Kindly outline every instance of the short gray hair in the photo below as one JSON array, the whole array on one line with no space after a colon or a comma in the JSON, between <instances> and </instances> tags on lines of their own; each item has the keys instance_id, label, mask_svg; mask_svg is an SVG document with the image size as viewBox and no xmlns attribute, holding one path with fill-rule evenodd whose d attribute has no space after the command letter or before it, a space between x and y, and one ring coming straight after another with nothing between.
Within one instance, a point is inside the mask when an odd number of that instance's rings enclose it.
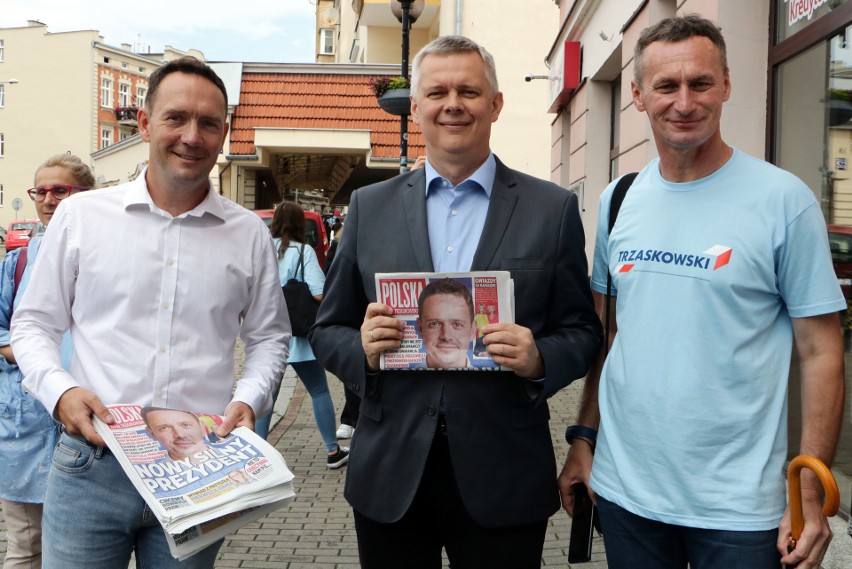
<instances>
[{"instance_id":1,"label":"short gray hair","mask_svg":"<svg viewBox=\"0 0 852 569\"><path fill-rule=\"evenodd\" d=\"M634 78L637 84L641 85L642 77L642 59L644 52L649 45L657 41L674 42L682 41L694 37L706 37L717 47L721 60L723 71L727 74L729 70L727 61L725 40L719 27L711 21L696 14L690 14L684 16L665 19L645 29L641 33L634 50Z\"/></svg>"},{"instance_id":2,"label":"short gray hair","mask_svg":"<svg viewBox=\"0 0 852 569\"><path fill-rule=\"evenodd\" d=\"M420 69L423 59L428 55L450 55L466 53L478 53L483 60L485 75L493 94L499 93L499 89L494 58L486 49L467 37L461 36L441 36L429 43L420 50L414 58L412 72L411 93L416 95L420 79Z\"/></svg>"}]
</instances>

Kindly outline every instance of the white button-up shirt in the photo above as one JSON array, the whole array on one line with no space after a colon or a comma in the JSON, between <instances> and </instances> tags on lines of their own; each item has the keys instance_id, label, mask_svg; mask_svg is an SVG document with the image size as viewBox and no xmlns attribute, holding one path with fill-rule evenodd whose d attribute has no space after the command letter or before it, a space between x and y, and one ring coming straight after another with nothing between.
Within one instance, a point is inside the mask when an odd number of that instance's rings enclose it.
<instances>
[{"instance_id":1,"label":"white button-up shirt","mask_svg":"<svg viewBox=\"0 0 852 569\"><path fill-rule=\"evenodd\" d=\"M136 181L116 187L80 193L63 200L50 224L28 288L12 320L12 346L25 377L24 384L52 414L62 393L78 385L92 391L106 404L120 403L161 406L222 414L230 401L243 401L260 417L271 409L272 395L286 363L290 328L278 277L278 269L270 232L255 214L211 191L197 208L176 217L154 206L142 174ZM61 369L58 347L63 331L70 328L75 350L70 372ZM234 390L234 346L239 334L245 345L243 376Z\"/></svg>"}]
</instances>

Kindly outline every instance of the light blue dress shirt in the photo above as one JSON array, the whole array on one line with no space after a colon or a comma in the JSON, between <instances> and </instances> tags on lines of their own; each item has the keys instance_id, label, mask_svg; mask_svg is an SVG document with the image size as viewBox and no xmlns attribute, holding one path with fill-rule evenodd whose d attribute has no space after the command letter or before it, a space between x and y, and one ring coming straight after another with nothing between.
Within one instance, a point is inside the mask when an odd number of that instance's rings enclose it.
<instances>
[{"instance_id":1,"label":"light blue dress shirt","mask_svg":"<svg viewBox=\"0 0 852 569\"><path fill-rule=\"evenodd\" d=\"M439 175L427 159L425 167L427 223L433 267L436 272L463 272L470 271L474 255L485 224L489 202L496 174L496 160L491 152L488 158L471 176L456 186Z\"/></svg>"}]
</instances>

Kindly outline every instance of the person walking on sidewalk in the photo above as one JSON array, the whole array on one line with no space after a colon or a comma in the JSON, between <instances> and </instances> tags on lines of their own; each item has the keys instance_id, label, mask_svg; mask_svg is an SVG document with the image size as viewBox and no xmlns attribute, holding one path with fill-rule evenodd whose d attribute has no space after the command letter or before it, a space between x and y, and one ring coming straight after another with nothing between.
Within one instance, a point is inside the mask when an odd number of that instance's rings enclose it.
<instances>
[{"instance_id":1,"label":"person walking on sidewalk","mask_svg":"<svg viewBox=\"0 0 852 569\"><path fill-rule=\"evenodd\" d=\"M592 283L602 320L609 272L612 276L614 342L601 372L601 358L586 380L577 425L568 429L573 440L560 480L564 507L573 510L572 484L583 481L595 492L610 569L720 569L725 568L778 569L781 563L805 569L818 567L832 534L821 511L822 486L809 470L803 476L805 530L792 554L786 551L790 528L783 471L787 448L787 388L791 350L795 338L802 371L803 430L799 452L816 456L830 466L840 429L844 397L844 359L838 315L846 305L832 268L825 222L815 194L795 176L727 145L719 132L722 107L732 93L724 38L715 24L696 15L667 19L643 31L635 48L632 91L635 107L648 115L659 156L639 173L626 195L611 234L607 233L613 182L601 196Z\"/></svg>"},{"instance_id":2,"label":"person walking on sidewalk","mask_svg":"<svg viewBox=\"0 0 852 569\"><path fill-rule=\"evenodd\" d=\"M320 302L323 298L322 292L325 278L313 248L304 245L306 228L303 208L295 201L283 201L274 212L270 228L277 253L279 277L282 286L294 278L306 282L314 299ZM288 364L292 366L305 386L312 400L315 420L328 453L327 466L333 470L345 465L348 460L348 448L341 447L337 442L335 427L336 417L325 371L314 355L307 338L292 336L289 345ZM256 421L255 430L260 436L266 437L270 427L271 413ZM300 256L303 260L303 270L300 266ZM273 399L277 399L278 390Z\"/></svg>"},{"instance_id":3,"label":"person walking on sidewalk","mask_svg":"<svg viewBox=\"0 0 852 569\"><path fill-rule=\"evenodd\" d=\"M601 334L589 287L583 234L576 196L555 185L508 168L490 152L490 131L503 106L493 58L485 49L466 37L448 36L431 41L413 60L412 115L422 129L427 149L425 167L353 192L344 235L326 281L325 296L309 338L320 362L363 399L348 468L345 496L353 508L361 564L365 569L440 568L443 548L454 567L487 567L491 569L539 569L548 519L559 507L547 398L586 372L599 347ZM515 285L516 323L490 323L485 329L485 344L494 361L512 371L379 370L380 353L400 346L404 327L387 305L376 303L375 274L382 272L452 272L509 269Z\"/></svg>"},{"instance_id":4,"label":"person walking on sidewalk","mask_svg":"<svg viewBox=\"0 0 852 569\"><path fill-rule=\"evenodd\" d=\"M0 432L0 497L7 529L7 549L3 569L39 568L42 564L42 514L47 481L59 427L42 404L22 388L23 376L16 363L16 355L10 345L10 322L14 309L28 286L33 267L43 241L40 234L30 240L26 247L16 249L5 255L0 263L0 352ZM51 156L35 170L34 187L26 192L34 202L40 224L47 226L62 199L95 186L95 179L89 167L76 156L69 154ZM62 366L66 368L70 363L72 349L70 337L66 332L61 341Z\"/></svg>"},{"instance_id":5,"label":"person walking on sidewalk","mask_svg":"<svg viewBox=\"0 0 852 569\"><path fill-rule=\"evenodd\" d=\"M208 178L227 135L227 93L223 82L209 66L189 56L167 62L151 74L144 108L138 109L139 134L149 145L149 164L140 176L130 183L68 197L56 211L47 231L31 278L39 285L27 289L12 321L12 346L25 377L24 385L63 426L49 477L44 510L43 560L45 569L125 569L133 551L139 564L160 569L213 567L221 540L181 562L171 556L163 529L92 425L92 414L109 424L115 421L104 403L165 407L224 415L216 434L224 437L236 426L254 427L254 418L268 412L286 360L290 331L269 231L257 215L218 195ZM69 372L61 369L58 345L62 333L70 327L75 350ZM236 383L233 353L238 336L245 342L243 377Z\"/></svg>"}]
</instances>

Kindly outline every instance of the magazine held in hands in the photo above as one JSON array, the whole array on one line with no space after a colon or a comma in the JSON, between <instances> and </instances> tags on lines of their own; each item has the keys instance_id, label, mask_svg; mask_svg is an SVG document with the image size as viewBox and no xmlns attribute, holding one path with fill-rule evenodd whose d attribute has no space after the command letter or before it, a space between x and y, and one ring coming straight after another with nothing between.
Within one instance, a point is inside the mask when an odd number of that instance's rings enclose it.
<instances>
[{"instance_id":1,"label":"magazine held in hands","mask_svg":"<svg viewBox=\"0 0 852 569\"><path fill-rule=\"evenodd\" d=\"M444 369L485 370L491 371L505 369L494 362L483 341L483 328L490 323L503 322L514 323L514 297L513 282L508 271L483 271L462 273L377 273L375 277L377 301L392 307L395 317L405 322L404 336L400 348L383 352L380 362L381 369L407 370Z\"/></svg>"},{"instance_id":2,"label":"magazine held in hands","mask_svg":"<svg viewBox=\"0 0 852 569\"><path fill-rule=\"evenodd\" d=\"M118 460L127 475L165 529L172 555L179 559L184 559L243 526L291 502L296 497L292 485L293 476L280 453L262 438L246 427L237 427L227 437L219 438L213 430L223 421L221 416L165 408L118 404L107 406L116 421L110 426L93 417L94 426Z\"/></svg>"}]
</instances>

